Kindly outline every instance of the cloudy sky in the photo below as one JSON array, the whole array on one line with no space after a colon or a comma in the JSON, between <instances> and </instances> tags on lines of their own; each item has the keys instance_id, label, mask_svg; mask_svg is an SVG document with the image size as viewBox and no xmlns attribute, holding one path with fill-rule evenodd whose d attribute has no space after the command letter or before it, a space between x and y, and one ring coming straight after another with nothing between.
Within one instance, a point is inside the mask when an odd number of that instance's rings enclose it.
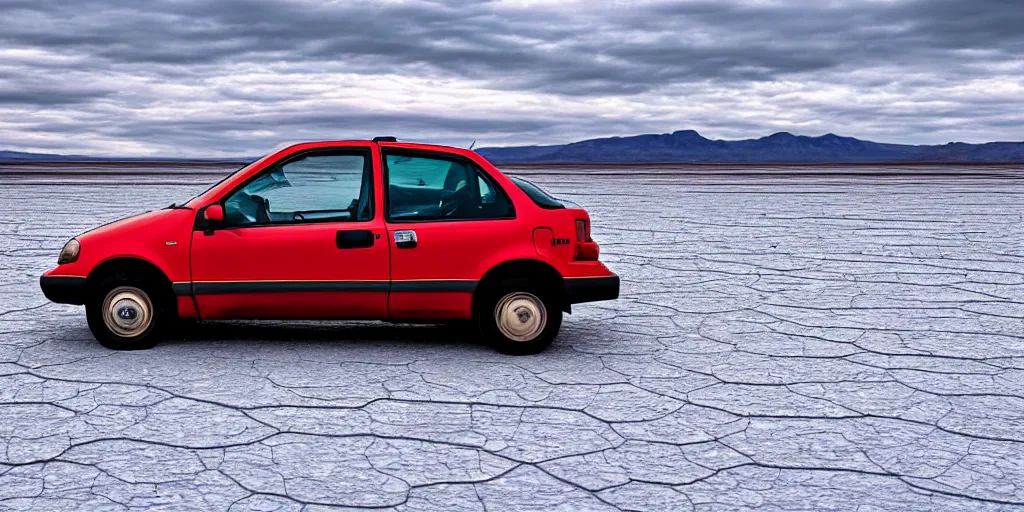
<instances>
[{"instance_id":1,"label":"cloudy sky","mask_svg":"<svg viewBox=\"0 0 1024 512\"><path fill-rule=\"evenodd\" d=\"M817 135L830 132L874 140L909 143L975 142L1024 139L1024 4L1019 0L822 0L572 1L148 0L1 0L0 5L0 149L107 155L217 156L259 154L283 141L392 135L405 139L463 145L559 143L594 137L694 129L711 138L750 138L780 131Z\"/></svg>"}]
</instances>

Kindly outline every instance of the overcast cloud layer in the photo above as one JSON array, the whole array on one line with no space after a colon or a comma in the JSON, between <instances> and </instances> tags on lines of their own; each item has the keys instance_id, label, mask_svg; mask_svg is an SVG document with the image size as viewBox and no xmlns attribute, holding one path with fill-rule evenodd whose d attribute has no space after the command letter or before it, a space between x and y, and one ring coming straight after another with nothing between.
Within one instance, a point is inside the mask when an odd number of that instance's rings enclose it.
<instances>
[{"instance_id":1,"label":"overcast cloud layer","mask_svg":"<svg viewBox=\"0 0 1024 512\"><path fill-rule=\"evenodd\" d=\"M0 5L0 149L112 155L217 156L258 154L284 141L395 135L405 139L467 145L549 144L602 136L694 129L711 138L748 138L783 130L815 136L829 132L886 142L931 143L1024 140L1024 10L1020 0L883 0L873 1L735 0L656 2L449 1L444 2L189 0L4 0Z\"/></svg>"}]
</instances>

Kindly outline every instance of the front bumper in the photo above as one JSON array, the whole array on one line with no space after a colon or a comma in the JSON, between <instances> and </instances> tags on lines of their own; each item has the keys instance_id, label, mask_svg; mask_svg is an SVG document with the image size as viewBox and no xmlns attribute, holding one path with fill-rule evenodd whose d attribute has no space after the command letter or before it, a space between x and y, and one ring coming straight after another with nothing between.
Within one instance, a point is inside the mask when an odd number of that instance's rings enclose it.
<instances>
[{"instance_id":1,"label":"front bumper","mask_svg":"<svg viewBox=\"0 0 1024 512\"><path fill-rule=\"evenodd\" d=\"M86 278L73 276L47 276L45 275L40 277L40 286L45 297L49 300L56 303L81 305L85 303L86 291Z\"/></svg>"},{"instance_id":2,"label":"front bumper","mask_svg":"<svg viewBox=\"0 0 1024 512\"><path fill-rule=\"evenodd\" d=\"M617 299L619 294L620 279L617 275L603 277L565 278L564 280L568 301L571 304Z\"/></svg>"}]
</instances>

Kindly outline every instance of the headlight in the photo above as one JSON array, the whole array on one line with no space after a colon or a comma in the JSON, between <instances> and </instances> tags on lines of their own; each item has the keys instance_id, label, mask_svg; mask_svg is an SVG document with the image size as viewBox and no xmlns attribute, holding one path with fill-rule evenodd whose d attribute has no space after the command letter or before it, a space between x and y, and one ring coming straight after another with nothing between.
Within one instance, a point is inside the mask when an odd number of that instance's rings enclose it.
<instances>
[{"instance_id":1,"label":"headlight","mask_svg":"<svg viewBox=\"0 0 1024 512\"><path fill-rule=\"evenodd\" d=\"M63 247L59 255L58 264L64 264L76 261L79 255L80 249L80 244L77 239L71 239Z\"/></svg>"}]
</instances>

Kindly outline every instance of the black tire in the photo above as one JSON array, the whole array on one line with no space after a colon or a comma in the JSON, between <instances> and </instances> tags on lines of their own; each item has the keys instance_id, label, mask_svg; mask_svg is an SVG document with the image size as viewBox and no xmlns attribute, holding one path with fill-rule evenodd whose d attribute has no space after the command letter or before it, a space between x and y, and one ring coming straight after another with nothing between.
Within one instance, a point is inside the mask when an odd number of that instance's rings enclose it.
<instances>
[{"instance_id":1,"label":"black tire","mask_svg":"<svg viewBox=\"0 0 1024 512\"><path fill-rule=\"evenodd\" d=\"M502 354L517 355L527 355L540 353L552 344L558 333L562 322L562 311L555 292L539 283L526 279L506 279L483 290L475 312L481 332L489 344ZM518 312L526 317L518 316L520 325L513 321L507 322L515 325L510 328L501 326L498 318L503 314L498 312L499 308L507 314ZM520 326L524 330L518 339L513 335ZM533 325L543 315L542 325Z\"/></svg>"},{"instance_id":2,"label":"black tire","mask_svg":"<svg viewBox=\"0 0 1024 512\"><path fill-rule=\"evenodd\" d=\"M139 276L133 276L122 273L116 273L102 279L98 285L92 287L86 306L86 316L89 327L94 337L102 346L115 350L140 350L152 348L159 342L166 329L170 327L176 315L172 296L164 292L158 282ZM127 327L119 323L111 317L105 318L107 311L124 312L125 316L121 317Z\"/></svg>"}]
</instances>

